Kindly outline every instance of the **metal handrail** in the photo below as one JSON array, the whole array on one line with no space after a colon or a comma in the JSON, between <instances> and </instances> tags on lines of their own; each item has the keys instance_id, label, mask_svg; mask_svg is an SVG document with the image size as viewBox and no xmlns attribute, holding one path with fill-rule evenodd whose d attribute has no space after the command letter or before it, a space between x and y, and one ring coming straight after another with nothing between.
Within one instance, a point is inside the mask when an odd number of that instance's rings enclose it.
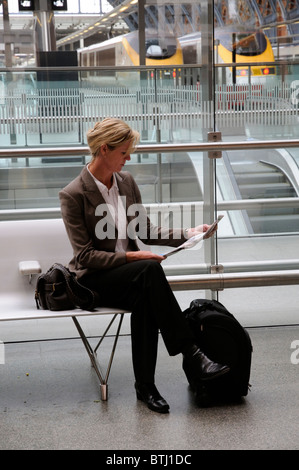
<instances>
[{"instance_id":1,"label":"metal handrail","mask_svg":"<svg viewBox=\"0 0 299 470\"><path fill-rule=\"evenodd\" d=\"M261 207L266 208L276 207L274 208L291 207L295 208L299 206L299 198L293 197L289 198L276 198L270 199L264 198L251 200L253 199L232 200L220 201L217 202L217 208L219 211L242 210L249 208L259 208ZM50 208L40 208L18 209L5 209L0 211L1 220L15 220L16 218L24 220L45 219L53 219L61 217L61 212L59 207L54 207ZM156 206L158 210L162 209L163 205L168 208L173 210L177 207L181 207L188 204L194 207L198 205L202 205L202 203L195 203L192 202L188 203L170 203L148 204L143 204L147 208ZM252 238L255 235L251 234Z\"/></svg>"},{"instance_id":2,"label":"metal handrail","mask_svg":"<svg viewBox=\"0 0 299 470\"><path fill-rule=\"evenodd\" d=\"M289 148L294 148L299 147L299 139L291 139L289 140L271 140L263 141L263 140L231 142L211 142L174 144L170 143L164 144L143 144L137 146L135 153L162 153L179 152L183 151L188 152L193 152L200 151L205 152L212 151L241 150L266 149ZM0 149L0 158L17 158L40 157L75 156L90 155L89 147L85 145L80 146L52 147L29 147L13 148L9 147Z\"/></svg>"},{"instance_id":3,"label":"metal handrail","mask_svg":"<svg viewBox=\"0 0 299 470\"><path fill-rule=\"evenodd\" d=\"M224 275L247 273L269 272L282 271L286 272L290 271L299 270L299 259L289 259L283 260L272 260L254 261L224 262L217 266L217 272L211 274L219 275L226 274ZM206 264L180 264L178 265L174 265L164 266L164 270L168 276L184 276L205 275L209 275L211 270L210 266Z\"/></svg>"},{"instance_id":4,"label":"metal handrail","mask_svg":"<svg viewBox=\"0 0 299 470\"><path fill-rule=\"evenodd\" d=\"M218 274L175 276L168 277L168 280L172 289L176 291L197 290L199 289L217 291L229 288L260 287L265 286L271 286L294 285L299 284L299 270L291 270L287 271L254 272L244 273L222 273Z\"/></svg>"},{"instance_id":5,"label":"metal handrail","mask_svg":"<svg viewBox=\"0 0 299 470\"><path fill-rule=\"evenodd\" d=\"M128 71L132 72L132 65L124 65L122 66L115 66L111 67L103 66L64 66L42 67L0 67L0 73L18 73L16 74L25 73L32 73L49 71L70 72L84 72L82 73L106 70ZM291 59L291 61L283 58L279 58L274 61L263 62L263 65L266 66L297 65L299 64L298 58ZM149 71L154 69L159 70L169 69L169 65L151 66L142 65L138 66L134 66L134 72L147 70ZM181 64L171 68L190 69L198 69L202 68L202 64ZM219 63L214 64L215 67L220 68L229 68L235 66L236 64L232 62L223 64ZM248 62L238 62L238 66L248 66ZM260 62L252 62L249 66L259 66Z\"/></svg>"},{"instance_id":6,"label":"metal handrail","mask_svg":"<svg viewBox=\"0 0 299 470\"><path fill-rule=\"evenodd\" d=\"M299 198L293 197L288 197L284 198L271 198L249 199L245 199L226 201L218 201L217 206L218 210L243 210L244 208L249 209L265 207L269 208L273 207L277 208L284 207L295 207L299 206Z\"/></svg>"}]
</instances>

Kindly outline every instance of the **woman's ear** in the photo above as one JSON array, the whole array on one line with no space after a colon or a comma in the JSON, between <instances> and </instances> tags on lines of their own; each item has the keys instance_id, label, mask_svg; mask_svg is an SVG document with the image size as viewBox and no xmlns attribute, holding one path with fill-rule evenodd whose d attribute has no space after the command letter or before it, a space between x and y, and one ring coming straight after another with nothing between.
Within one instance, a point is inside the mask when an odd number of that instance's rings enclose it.
<instances>
[{"instance_id":1,"label":"woman's ear","mask_svg":"<svg viewBox=\"0 0 299 470\"><path fill-rule=\"evenodd\" d=\"M100 148L100 153L102 156L106 156L108 148L107 144L103 144Z\"/></svg>"}]
</instances>

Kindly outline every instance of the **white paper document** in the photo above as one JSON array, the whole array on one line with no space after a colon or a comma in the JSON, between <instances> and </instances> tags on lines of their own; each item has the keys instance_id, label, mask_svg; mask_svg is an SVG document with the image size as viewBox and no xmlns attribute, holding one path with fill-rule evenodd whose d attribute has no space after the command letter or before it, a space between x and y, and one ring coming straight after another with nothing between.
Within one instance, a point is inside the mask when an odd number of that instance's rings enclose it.
<instances>
[{"instance_id":1,"label":"white paper document","mask_svg":"<svg viewBox=\"0 0 299 470\"><path fill-rule=\"evenodd\" d=\"M162 255L166 258L184 249L188 249L193 247L199 242L203 240L208 237L215 228L216 226L224 216L220 214L217 218L211 225L207 231L194 236L189 239L178 247L171 251Z\"/></svg>"}]
</instances>

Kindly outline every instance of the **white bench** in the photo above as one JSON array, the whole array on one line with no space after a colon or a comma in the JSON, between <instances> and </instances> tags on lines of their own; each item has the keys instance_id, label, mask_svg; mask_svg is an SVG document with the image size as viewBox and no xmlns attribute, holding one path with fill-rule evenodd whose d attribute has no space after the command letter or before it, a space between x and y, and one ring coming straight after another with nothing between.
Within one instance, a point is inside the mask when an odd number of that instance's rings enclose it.
<instances>
[{"instance_id":1,"label":"white bench","mask_svg":"<svg viewBox=\"0 0 299 470\"><path fill-rule=\"evenodd\" d=\"M108 400L108 380L117 343L125 314L129 311L107 308L99 308L92 312L77 309L69 311L55 312L37 309L34 298L34 294L37 275L41 272L45 272L56 262L67 265L72 255L71 247L61 218L36 220L10 220L0 222L0 321L2 326L6 322L54 319L61 320L71 318L85 347L92 364L99 379L102 400ZM199 289L220 289L238 287L251 287L255 285L284 285L299 284L299 269L284 271L270 271L259 273L228 273L218 272L210 274L168 275L167 278L173 291L181 291ZM83 319L90 318L96 316L105 316L100 324L103 334L96 335L101 338L96 347L92 348L87 338L86 328L82 326ZM113 338L113 343L107 366L104 373L98 362L99 348L109 331ZM112 326L117 329L112 333ZM0 333L0 340L3 339Z\"/></svg>"},{"instance_id":2,"label":"white bench","mask_svg":"<svg viewBox=\"0 0 299 470\"><path fill-rule=\"evenodd\" d=\"M92 312L77 309L68 311L54 312L46 310L38 310L35 303L34 296L37 275L42 272L46 272L55 261L66 265L71 257L71 247L67 237L62 219L50 219L46 220L36 220L6 221L0 222L0 257L1 261L0 282L1 286L0 297L0 322L32 320L71 318L73 321L85 347L99 380L102 400L108 400L108 380L117 343L124 316L129 311L107 308L99 308ZM91 347L80 321L82 317L89 317L94 315L109 315L107 326L95 348ZM103 340L111 329L114 323L117 327L107 366L105 372L98 362L98 350Z\"/></svg>"}]
</instances>

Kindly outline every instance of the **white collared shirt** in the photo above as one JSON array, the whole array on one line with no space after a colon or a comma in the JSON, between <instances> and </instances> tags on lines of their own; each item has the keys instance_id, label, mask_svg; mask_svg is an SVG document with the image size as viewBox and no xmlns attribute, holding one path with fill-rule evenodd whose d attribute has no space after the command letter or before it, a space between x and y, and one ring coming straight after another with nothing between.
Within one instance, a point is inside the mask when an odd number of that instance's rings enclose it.
<instances>
[{"instance_id":1,"label":"white collared shirt","mask_svg":"<svg viewBox=\"0 0 299 470\"><path fill-rule=\"evenodd\" d=\"M123 200L119 193L119 190L115 174L113 174L113 183L110 189L109 189L92 174L87 166L88 171L93 178L107 205L111 205L114 210L114 214L115 226L118 232L118 237L116 243L115 252L123 252L127 251L128 246L127 225L127 221L126 212Z\"/></svg>"}]
</instances>

